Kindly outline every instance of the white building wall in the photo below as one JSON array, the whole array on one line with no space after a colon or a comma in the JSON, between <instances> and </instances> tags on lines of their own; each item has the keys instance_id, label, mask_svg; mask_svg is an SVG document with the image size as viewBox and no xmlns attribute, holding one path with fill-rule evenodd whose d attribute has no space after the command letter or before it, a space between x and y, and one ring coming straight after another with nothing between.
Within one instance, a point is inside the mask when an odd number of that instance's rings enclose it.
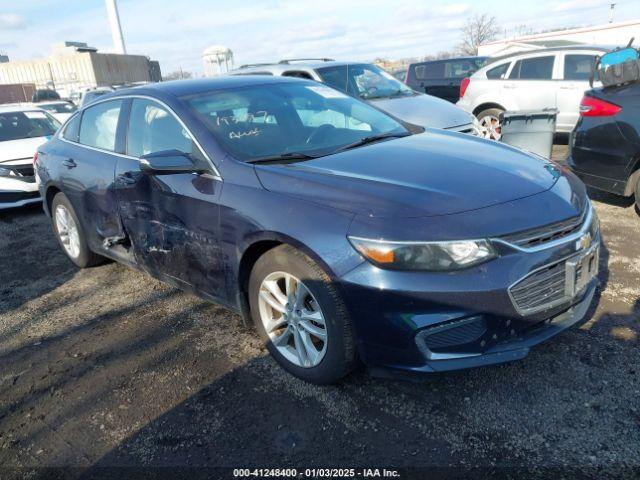
<instances>
[{"instance_id":1,"label":"white building wall","mask_svg":"<svg viewBox=\"0 0 640 480\"><path fill-rule=\"evenodd\" d=\"M635 46L640 45L640 20L631 20L633 21L611 23L589 27L530 35L509 39L489 42L478 47L478 54L482 56L498 56L513 53L531 48L524 45L531 41L539 42L557 40L563 40L593 45L625 46L631 38L635 37Z\"/></svg>"}]
</instances>

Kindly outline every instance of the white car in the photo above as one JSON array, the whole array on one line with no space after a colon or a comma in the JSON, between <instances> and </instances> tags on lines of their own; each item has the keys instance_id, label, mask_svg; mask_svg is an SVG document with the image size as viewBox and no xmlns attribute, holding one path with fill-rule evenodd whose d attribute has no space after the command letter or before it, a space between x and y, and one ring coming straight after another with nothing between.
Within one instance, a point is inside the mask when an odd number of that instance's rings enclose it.
<instances>
[{"instance_id":1,"label":"white car","mask_svg":"<svg viewBox=\"0 0 640 480\"><path fill-rule=\"evenodd\" d=\"M501 127L498 116L504 111L535 110L554 108L558 110L556 131L562 133L570 133L579 119L579 107L584 91L589 89L589 79L595 56L605 53L610 50L603 47L577 46L573 47L552 48L516 54L493 61L462 82L460 89L461 97L457 105L468 112L476 115L482 135L496 140L500 138Z\"/></svg>"},{"instance_id":2,"label":"white car","mask_svg":"<svg viewBox=\"0 0 640 480\"><path fill-rule=\"evenodd\" d=\"M47 101L45 102L40 102L34 105L35 107L43 109L49 113L60 122L63 123L78 109L73 103L66 101Z\"/></svg>"},{"instance_id":3,"label":"white car","mask_svg":"<svg viewBox=\"0 0 640 480\"><path fill-rule=\"evenodd\" d=\"M16 105L0 105L0 209L12 208L41 202L33 166L33 158L38 147L44 143L53 135L61 124L48 113L31 105Z\"/></svg>"}]
</instances>

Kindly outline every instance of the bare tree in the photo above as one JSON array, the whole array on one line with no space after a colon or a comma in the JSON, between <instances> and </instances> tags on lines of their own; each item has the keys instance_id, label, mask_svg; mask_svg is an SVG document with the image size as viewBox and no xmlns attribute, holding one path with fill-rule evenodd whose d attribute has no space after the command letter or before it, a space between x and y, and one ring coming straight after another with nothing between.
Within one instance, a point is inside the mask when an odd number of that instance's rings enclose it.
<instances>
[{"instance_id":1,"label":"bare tree","mask_svg":"<svg viewBox=\"0 0 640 480\"><path fill-rule=\"evenodd\" d=\"M165 81L181 79L188 79L193 77L193 76L192 72L187 71L183 71L181 67L179 70L174 71L167 74L163 75L163 80Z\"/></svg>"},{"instance_id":2,"label":"bare tree","mask_svg":"<svg viewBox=\"0 0 640 480\"><path fill-rule=\"evenodd\" d=\"M478 49L478 45L493 40L498 36L500 29L498 28L496 19L485 12L483 15L476 15L468 20L462 28L462 34L461 41L458 48L461 54L468 55L477 55Z\"/></svg>"}]
</instances>

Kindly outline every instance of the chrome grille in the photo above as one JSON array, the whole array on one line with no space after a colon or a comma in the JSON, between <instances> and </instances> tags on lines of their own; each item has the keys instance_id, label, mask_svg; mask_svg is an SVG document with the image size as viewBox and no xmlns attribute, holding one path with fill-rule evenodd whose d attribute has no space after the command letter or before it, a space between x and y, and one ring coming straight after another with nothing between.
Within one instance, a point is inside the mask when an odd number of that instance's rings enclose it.
<instances>
[{"instance_id":1,"label":"chrome grille","mask_svg":"<svg viewBox=\"0 0 640 480\"><path fill-rule=\"evenodd\" d=\"M510 287L509 292L515 306L521 314L529 314L551 308L560 304L568 299L565 293L565 285L566 269L565 267L566 259L538 270L532 273L517 283Z\"/></svg>"},{"instance_id":2,"label":"chrome grille","mask_svg":"<svg viewBox=\"0 0 640 480\"><path fill-rule=\"evenodd\" d=\"M503 236L499 239L523 248L531 248L565 237L579 231L582 227L589 209L585 209L582 214L562 221L531 229Z\"/></svg>"}]
</instances>

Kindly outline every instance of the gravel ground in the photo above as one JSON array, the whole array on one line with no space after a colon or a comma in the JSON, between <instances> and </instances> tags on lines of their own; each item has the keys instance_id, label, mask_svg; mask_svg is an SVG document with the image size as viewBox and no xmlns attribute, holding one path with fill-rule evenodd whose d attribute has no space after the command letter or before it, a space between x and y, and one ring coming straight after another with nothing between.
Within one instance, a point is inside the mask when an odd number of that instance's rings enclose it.
<instances>
[{"instance_id":1,"label":"gravel ground","mask_svg":"<svg viewBox=\"0 0 640 480\"><path fill-rule=\"evenodd\" d=\"M67 261L55 241L47 219L37 207L0 214L0 467L0 474L19 476L34 467L79 467L64 474L72 476L110 466L343 467L472 466L517 468L520 475L542 468L556 468L601 478L606 473L623 474L640 467L640 366L638 350L640 326L640 218L631 204L602 195L593 195L604 233L601 277L599 301L586 322L535 348L525 360L507 365L433 377L419 383L374 378L360 370L337 387L310 386L284 373L266 353L252 331L240 327L236 314L171 288L114 262L80 272ZM567 148L558 148L555 155L562 156Z\"/></svg>"}]
</instances>

